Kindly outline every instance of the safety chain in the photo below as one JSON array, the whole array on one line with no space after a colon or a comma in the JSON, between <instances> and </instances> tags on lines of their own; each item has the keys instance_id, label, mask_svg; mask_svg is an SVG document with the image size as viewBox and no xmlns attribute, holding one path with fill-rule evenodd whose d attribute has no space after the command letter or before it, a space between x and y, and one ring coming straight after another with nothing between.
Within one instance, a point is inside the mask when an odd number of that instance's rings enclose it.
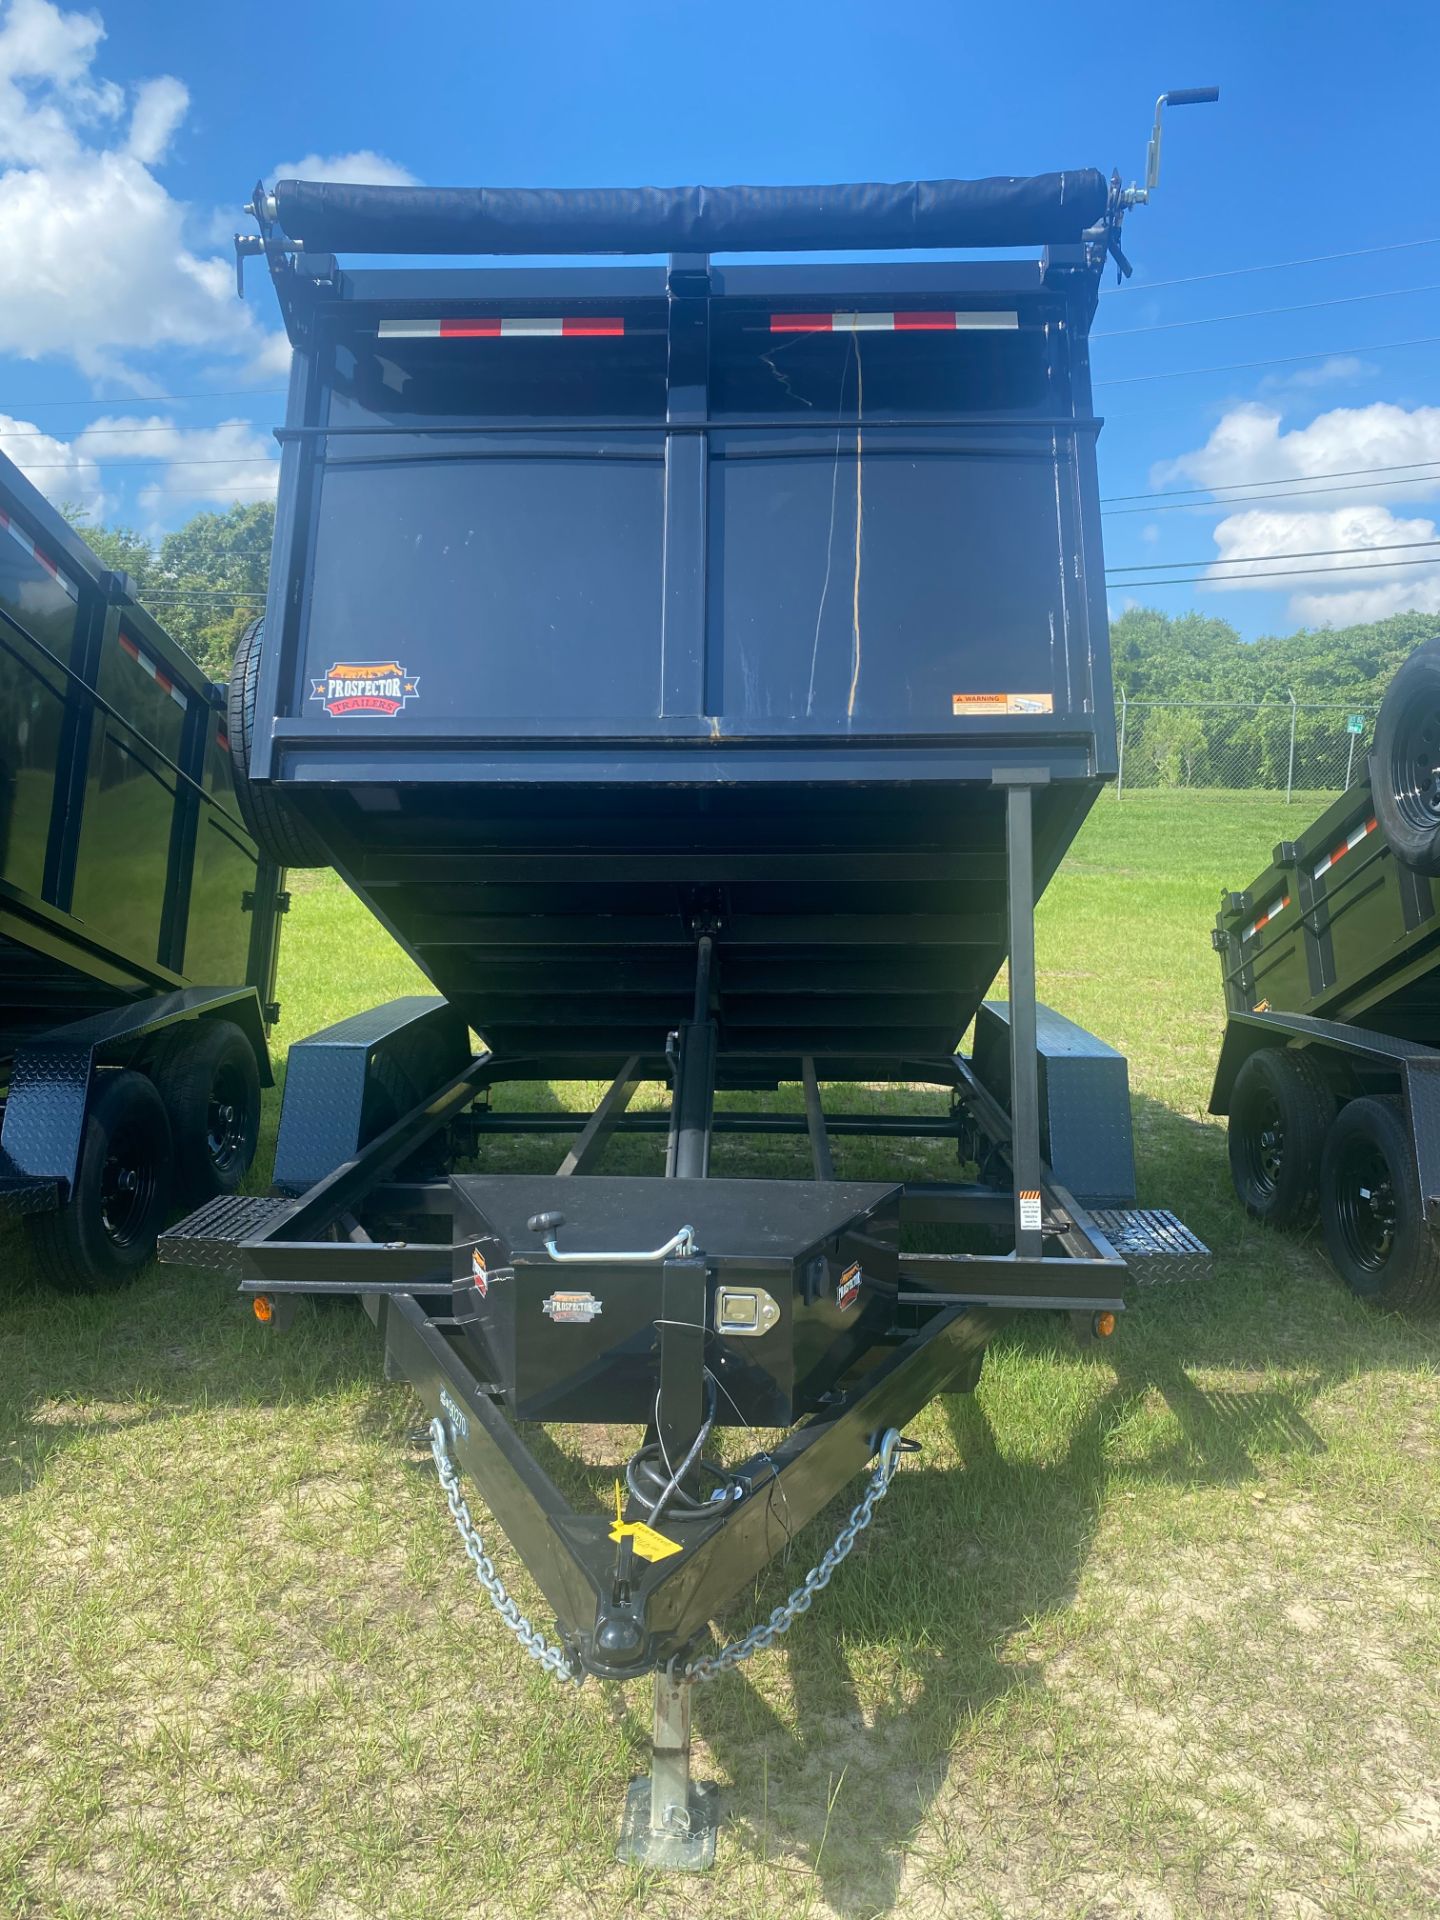
<instances>
[{"instance_id":1,"label":"safety chain","mask_svg":"<svg viewBox=\"0 0 1440 1920\"><path fill-rule=\"evenodd\" d=\"M774 1644L809 1608L853 1548L859 1535L870 1525L877 1506L889 1489L905 1444L898 1429L891 1428L881 1440L874 1472L864 1495L821 1560L782 1604L776 1607L766 1621L756 1624L741 1638L713 1654L698 1658L683 1669L685 1678L707 1682Z\"/></svg>"},{"instance_id":2,"label":"safety chain","mask_svg":"<svg viewBox=\"0 0 1440 1920\"><path fill-rule=\"evenodd\" d=\"M572 1663L562 1648L551 1645L521 1612L494 1568L462 1494L460 1478L446 1448L446 1430L443 1422L437 1417L430 1424L429 1437L436 1470L452 1516L480 1584L506 1627L530 1656L555 1677L580 1686L584 1676Z\"/></svg>"}]
</instances>

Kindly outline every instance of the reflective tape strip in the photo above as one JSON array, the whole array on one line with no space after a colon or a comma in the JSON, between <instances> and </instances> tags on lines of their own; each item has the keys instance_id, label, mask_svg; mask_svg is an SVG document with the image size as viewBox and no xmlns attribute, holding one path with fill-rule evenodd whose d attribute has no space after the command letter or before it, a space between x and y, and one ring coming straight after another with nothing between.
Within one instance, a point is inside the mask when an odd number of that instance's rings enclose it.
<instances>
[{"instance_id":1,"label":"reflective tape strip","mask_svg":"<svg viewBox=\"0 0 1440 1920\"><path fill-rule=\"evenodd\" d=\"M161 667L140 649L138 645L122 630L118 636L121 649L137 664L183 709L188 708L188 699L184 692L178 688Z\"/></svg>"},{"instance_id":2,"label":"reflective tape strip","mask_svg":"<svg viewBox=\"0 0 1440 1920\"><path fill-rule=\"evenodd\" d=\"M1253 924L1241 934L1242 942L1250 939L1279 915L1290 903L1291 897L1286 894L1257 918Z\"/></svg>"},{"instance_id":3,"label":"reflective tape strip","mask_svg":"<svg viewBox=\"0 0 1440 1920\"><path fill-rule=\"evenodd\" d=\"M379 337L383 339L446 339L552 337L616 337L625 334L625 319L614 316L574 316L508 317L489 317L381 320L378 324Z\"/></svg>"},{"instance_id":4,"label":"reflective tape strip","mask_svg":"<svg viewBox=\"0 0 1440 1920\"><path fill-rule=\"evenodd\" d=\"M27 533L4 512L0 510L0 525L20 547L42 567L72 599L78 602L79 588L49 555L35 543Z\"/></svg>"},{"instance_id":5,"label":"reflective tape strip","mask_svg":"<svg viewBox=\"0 0 1440 1920\"><path fill-rule=\"evenodd\" d=\"M1372 817L1350 834L1343 843L1334 849L1317 864L1313 871L1315 878L1319 878L1377 828L1377 820Z\"/></svg>"},{"instance_id":6,"label":"reflective tape strip","mask_svg":"<svg viewBox=\"0 0 1440 1920\"><path fill-rule=\"evenodd\" d=\"M1017 312L980 310L969 312L938 312L934 311L888 312L783 313L770 315L770 331L780 333L903 331L1015 330L1019 324Z\"/></svg>"}]
</instances>

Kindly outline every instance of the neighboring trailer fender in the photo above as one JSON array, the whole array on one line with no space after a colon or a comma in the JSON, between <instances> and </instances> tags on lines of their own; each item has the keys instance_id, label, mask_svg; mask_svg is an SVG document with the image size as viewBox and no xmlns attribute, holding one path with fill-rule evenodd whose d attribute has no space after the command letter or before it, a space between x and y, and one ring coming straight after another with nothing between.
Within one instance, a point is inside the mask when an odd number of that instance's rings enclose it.
<instances>
[{"instance_id":1,"label":"neighboring trailer fender","mask_svg":"<svg viewBox=\"0 0 1440 1920\"><path fill-rule=\"evenodd\" d=\"M96 1065L127 1065L136 1059L146 1041L189 1020L221 1014L242 1028L254 1048L262 1085L273 1085L260 1000L254 988L191 988L130 1004L56 1028L27 1040L14 1055L0 1136L5 1181L58 1181L68 1190L76 1178Z\"/></svg>"},{"instance_id":2,"label":"neighboring trailer fender","mask_svg":"<svg viewBox=\"0 0 1440 1920\"><path fill-rule=\"evenodd\" d=\"M270 791L252 786L249 775L256 710L257 684L263 645L264 615L251 622L238 641L227 698L228 736L236 800L243 818L262 853L281 867L312 869L329 865L326 852L301 821L297 821Z\"/></svg>"},{"instance_id":3,"label":"neighboring trailer fender","mask_svg":"<svg viewBox=\"0 0 1440 1920\"><path fill-rule=\"evenodd\" d=\"M274 1170L274 1185L281 1191L300 1194L350 1159L372 1138L464 1069L472 1055L464 1019L441 997L410 995L348 1018L293 1045L289 1052Z\"/></svg>"}]
</instances>

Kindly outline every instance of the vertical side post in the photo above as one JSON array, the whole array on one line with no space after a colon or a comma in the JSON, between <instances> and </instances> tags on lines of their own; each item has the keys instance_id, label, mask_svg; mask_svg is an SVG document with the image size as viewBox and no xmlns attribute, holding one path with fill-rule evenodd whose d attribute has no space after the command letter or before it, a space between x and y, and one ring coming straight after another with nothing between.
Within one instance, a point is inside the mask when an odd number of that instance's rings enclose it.
<instances>
[{"instance_id":1,"label":"vertical side post","mask_svg":"<svg viewBox=\"0 0 1440 1920\"><path fill-rule=\"evenodd\" d=\"M708 404L709 262L705 254L672 254L667 277L667 407L666 411L660 715L692 718L706 711L706 657L708 441L704 426Z\"/></svg>"},{"instance_id":2,"label":"vertical side post","mask_svg":"<svg viewBox=\"0 0 1440 1920\"><path fill-rule=\"evenodd\" d=\"M1034 913L1033 789L1047 778L1043 772L1018 770L996 778L1006 791L1007 899L1009 962L1009 1019L1011 1058L1011 1165L1014 1183L1016 1253L1022 1257L1037 1257L1043 1249L1040 1222L1041 1153L1038 1077Z\"/></svg>"}]
</instances>

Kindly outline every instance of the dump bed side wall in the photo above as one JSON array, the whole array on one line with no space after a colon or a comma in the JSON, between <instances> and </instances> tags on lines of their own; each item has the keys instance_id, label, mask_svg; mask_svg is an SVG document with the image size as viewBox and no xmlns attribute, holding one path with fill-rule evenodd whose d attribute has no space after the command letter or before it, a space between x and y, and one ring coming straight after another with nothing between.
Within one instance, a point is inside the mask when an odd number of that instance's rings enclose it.
<instances>
[{"instance_id":1,"label":"dump bed side wall","mask_svg":"<svg viewBox=\"0 0 1440 1920\"><path fill-rule=\"evenodd\" d=\"M1221 958L1229 1011L1276 1010L1347 1021L1440 1046L1440 930L1434 882L1397 861L1376 818L1368 780L1350 789L1292 843L1280 843L1274 863L1241 894L1226 896L1217 919L1215 944Z\"/></svg>"},{"instance_id":2,"label":"dump bed side wall","mask_svg":"<svg viewBox=\"0 0 1440 1920\"><path fill-rule=\"evenodd\" d=\"M0 463L0 1052L28 1031L149 991L188 982L264 986L271 956L252 936L256 920L245 899L274 889L279 876L261 861L238 816L222 712L202 672L129 597L64 521L9 463Z\"/></svg>"}]
</instances>

